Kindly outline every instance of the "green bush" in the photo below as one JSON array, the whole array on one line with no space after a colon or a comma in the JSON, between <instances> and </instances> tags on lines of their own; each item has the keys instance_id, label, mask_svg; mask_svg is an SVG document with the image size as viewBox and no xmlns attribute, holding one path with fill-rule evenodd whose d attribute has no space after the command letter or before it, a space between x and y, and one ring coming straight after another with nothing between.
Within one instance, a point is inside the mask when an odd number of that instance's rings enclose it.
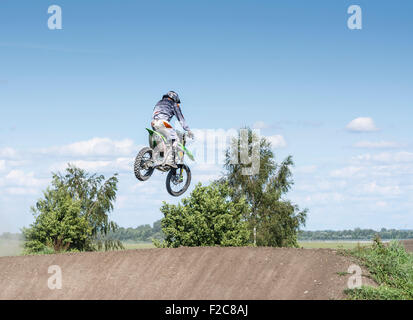
<instances>
[{"instance_id":1,"label":"green bush","mask_svg":"<svg viewBox=\"0 0 413 320\"><path fill-rule=\"evenodd\" d=\"M376 238L372 247L359 247L351 251L351 254L359 259L363 265L367 267L372 277L379 285L377 288L364 286L359 289L354 289L346 291L352 299L413 299L413 255L407 252L400 242L394 241L385 246L378 237Z\"/></svg>"},{"instance_id":2,"label":"green bush","mask_svg":"<svg viewBox=\"0 0 413 320\"><path fill-rule=\"evenodd\" d=\"M81 209L80 202L73 199L70 196L64 189L57 189L53 190L49 189L45 192L45 198L38 201L37 205L38 211L34 211L36 218L35 222L31 226L31 228L23 230L26 240L24 254L43 253L49 253L67 251L72 249L85 250L89 249L90 245L89 238L91 234L91 229L85 216L81 216Z\"/></svg>"},{"instance_id":3,"label":"green bush","mask_svg":"<svg viewBox=\"0 0 413 320\"><path fill-rule=\"evenodd\" d=\"M209 186L197 185L189 197L182 200L182 204L174 205L164 203L161 209L164 216L161 222L162 230L165 236L164 242L154 241L154 244L159 247L202 246L243 246L248 244L250 235L246 221L243 218L248 210L248 206L243 198L233 202L230 198L230 189L227 184L222 184L214 183Z\"/></svg>"}]
</instances>

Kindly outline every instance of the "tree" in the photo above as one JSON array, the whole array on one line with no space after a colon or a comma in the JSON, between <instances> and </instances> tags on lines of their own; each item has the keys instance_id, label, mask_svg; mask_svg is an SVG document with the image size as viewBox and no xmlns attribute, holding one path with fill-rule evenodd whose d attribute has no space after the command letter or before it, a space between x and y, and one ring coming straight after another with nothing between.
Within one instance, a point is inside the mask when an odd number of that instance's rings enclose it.
<instances>
[{"instance_id":1,"label":"tree","mask_svg":"<svg viewBox=\"0 0 413 320\"><path fill-rule=\"evenodd\" d=\"M242 197L245 197L249 206L249 210L246 219L249 223L250 230L257 229L257 245L270 246L297 246L297 233L300 226L305 224L307 210L300 211L298 207L282 197L291 189L293 183L291 169L294 163L290 155L279 164L275 162L271 144L265 137L258 137L250 128L245 128L248 144L239 143L242 141L241 130L232 143L233 147L226 151L226 157L224 166L226 173L220 181L228 184L233 189L232 198L235 202ZM233 161L241 158L242 154L252 154L253 150L258 150L257 158L252 160L258 161L259 166L257 171L250 174L245 174L245 165ZM257 165L257 162L250 165Z\"/></svg>"},{"instance_id":2,"label":"tree","mask_svg":"<svg viewBox=\"0 0 413 320\"><path fill-rule=\"evenodd\" d=\"M145 242L150 241L153 239L157 239L159 240L163 238L163 235L161 229L161 220L158 220L153 223L153 227L147 224L138 226L135 228L118 228L115 232L111 232L109 235L110 238L115 239L122 241L126 241Z\"/></svg>"},{"instance_id":3,"label":"tree","mask_svg":"<svg viewBox=\"0 0 413 320\"><path fill-rule=\"evenodd\" d=\"M240 198L235 201L231 201L230 195L231 189L225 184L214 183L208 186L203 186L199 183L191 193L189 197L184 199L177 205L168 204L164 202L161 211L165 216L161 221L162 231L165 236L164 242L154 241L155 245L166 247L193 246L243 246L248 244L249 238L249 232L247 224L243 219L248 209L248 206L244 198Z\"/></svg>"},{"instance_id":4,"label":"tree","mask_svg":"<svg viewBox=\"0 0 413 320\"><path fill-rule=\"evenodd\" d=\"M39 199L32 211L36 219L29 229L24 229L24 234L27 241L25 245L26 251L31 252L41 251L43 247L52 247L55 251L69 250L94 250L123 248L121 242L112 240L105 237L112 231L117 231L118 225L109 219L108 213L113 210L113 204L116 199L117 183L118 183L117 174L106 180L103 175L89 174L83 170L69 164L64 175L60 173L53 174L51 186L44 193L44 199Z\"/></svg>"},{"instance_id":5,"label":"tree","mask_svg":"<svg viewBox=\"0 0 413 320\"><path fill-rule=\"evenodd\" d=\"M90 243L91 229L85 216L81 216L81 205L79 200L72 199L67 191L61 188L59 189L47 189L44 193L45 199L41 199L37 202L36 209L33 209L35 214L39 212L34 223L31 228L22 230L26 239L25 246L25 253L47 252L51 248L53 252L70 251L82 251L90 249L91 245Z\"/></svg>"}]
</instances>

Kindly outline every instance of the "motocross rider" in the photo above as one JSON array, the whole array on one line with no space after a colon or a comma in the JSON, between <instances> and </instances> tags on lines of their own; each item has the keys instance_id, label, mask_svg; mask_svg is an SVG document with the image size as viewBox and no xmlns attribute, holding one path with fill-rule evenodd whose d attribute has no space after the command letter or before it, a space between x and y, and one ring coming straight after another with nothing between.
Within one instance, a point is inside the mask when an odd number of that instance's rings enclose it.
<instances>
[{"instance_id":1,"label":"motocross rider","mask_svg":"<svg viewBox=\"0 0 413 320\"><path fill-rule=\"evenodd\" d=\"M151 125L154 130L164 135L167 140L167 144L168 152L172 147L172 152L169 152L166 160L166 164L174 168L177 168L175 155L176 155L178 140L178 135L170 123L171 119L176 116L182 127L187 132L187 136L193 140L194 136L186 122L181 111L180 106L181 101L177 93L173 91L170 91L164 94L162 98L154 107Z\"/></svg>"}]
</instances>

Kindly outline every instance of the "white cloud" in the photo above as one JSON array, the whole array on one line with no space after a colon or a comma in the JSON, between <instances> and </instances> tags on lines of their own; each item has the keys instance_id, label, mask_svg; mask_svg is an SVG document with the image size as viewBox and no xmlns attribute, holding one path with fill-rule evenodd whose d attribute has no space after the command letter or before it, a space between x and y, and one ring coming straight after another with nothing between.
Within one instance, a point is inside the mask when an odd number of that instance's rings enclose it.
<instances>
[{"instance_id":1,"label":"white cloud","mask_svg":"<svg viewBox=\"0 0 413 320\"><path fill-rule=\"evenodd\" d=\"M353 146L356 148L376 149L378 149L383 148L381 149L399 148L404 146L396 142L386 141L373 142L369 141L361 141L356 143Z\"/></svg>"},{"instance_id":2,"label":"white cloud","mask_svg":"<svg viewBox=\"0 0 413 320\"><path fill-rule=\"evenodd\" d=\"M16 157L17 153L15 149L9 147L5 147L0 149L0 157L5 158L12 158Z\"/></svg>"},{"instance_id":3,"label":"white cloud","mask_svg":"<svg viewBox=\"0 0 413 320\"><path fill-rule=\"evenodd\" d=\"M375 124L372 118L366 117L360 117L353 120L349 123L346 125L347 130L354 132L368 132L377 131L378 129Z\"/></svg>"},{"instance_id":4,"label":"white cloud","mask_svg":"<svg viewBox=\"0 0 413 320\"><path fill-rule=\"evenodd\" d=\"M317 166L315 165L308 165L306 166L302 166L295 168L292 169L293 173L297 173L308 174L313 173L317 170Z\"/></svg>"},{"instance_id":5,"label":"white cloud","mask_svg":"<svg viewBox=\"0 0 413 320\"><path fill-rule=\"evenodd\" d=\"M272 135L272 136L265 137L270 141L273 148L282 148L287 146L287 144L283 136L281 135Z\"/></svg>"},{"instance_id":6,"label":"white cloud","mask_svg":"<svg viewBox=\"0 0 413 320\"><path fill-rule=\"evenodd\" d=\"M14 160L0 159L0 172L13 169L16 168L23 167L31 163L31 161L29 160Z\"/></svg>"},{"instance_id":7,"label":"white cloud","mask_svg":"<svg viewBox=\"0 0 413 320\"><path fill-rule=\"evenodd\" d=\"M7 160L6 162L6 166L11 167L22 167L27 165L31 163L32 161L28 159L24 159L26 160Z\"/></svg>"},{"instance_id":8,"label":"white cloud","mask_svg":"<svg viewBox=\"0 0 413 320\"><path fill-rule=\"evenodd\" d=\"M115 168L119 168L120 170L127 171L133 171L133 167L135 159L133 158L117 158L115 161L114 166L115 164Z\"/></svg>"},{"instance_id":9,"label":"white cloud","mask_svg":"<svg viewBox=\"0 0 413 320\"><path fill-rule=\"evenodd\" d=\"M222 166L216 164L200 163L195 163L191 166L193 171L208 171L208 172L213 171L211 172L219 171L223 169Z\"/></svg>"},{"instance_id":10,"label":"white cloud","mask_svg":"<svg viewBox=\"0 0 413 320\"><path fill-rule=\"evenodd\" d=\"M0 187L2 187L1 193L11 195L13 196L30 195L38 194L42 188L46 186L50 179L39 179L35 177L33 172L27 173L21 170L11 170L9 173L2 177L0 177Z\"/></svg>"},{"instance_id":11,"label":"white cloud","mask_svg":"<svg viewBox=\"0 0 413 320\"><path fill-rule=\"evenodd\" d=\"M353 158L353 161L361 163L374 162L385 163L389 164L394 163L402 163L413 162L413 153L411 152L410 152L403 151L394 153L386 152L385 152L377 154L365 154L357 156Z\"/></svg>"},{"instance_id":12,"label":"white cloud","mask_svg":"<svg viewBox=\"0 0 413 320\"><path fill-rule=\"evenodd\" d=\"M39 187L43 185L44 185L45 181L44 179L38 179L34 177L34 173L33 172L27 173L21 170L11 170L5 177L0 180L0 185L2 185L8 187L14 186L25 187Z\"/></svg>"},{"instance_id":13,"label":"white cloud","mask_svg":"<svg viewBox=\"0 0 413 320\"><path fill-rule=\"evenodd\" d=\"M311 212L317 207L332 205L344 201L354 208L361 212L376 212L373 210L392 210L393 207L400 208L400 203L404 206L413 195L413 184L410 178L413 174L413 154L408 152L392 153L385 153L362 155L356 158L352 165L327 170L322 167L318 168L315 175L297 175L295 187L293 191L294 196L300 206L308 206Z\"/></svg>"},{"instance_id":14,"label":"white cloud","mask_svg":"<svg viewBox=\"0 0 413 320\"><path fill-rule=\"evenodd\" d=\"M357 178L358 179L362 179L364 181L375 181L376 179L380 179L380 181L387 181L390 179L396 178L400 181L406 178L413 174L413 167L412 163L398 163L392 159L385 159L390 163L385 163L376 165L371 161L372 157L366 157L363 159L368 159L368 161L357 161L358 166L349 166L330 171L330 177L336 178L351 179Z\"/></svg>"},{"instance_id":15,"label":"white cloud","mask_svg":"<svg viewBox=\"0 0 413 320\"><path fill-rule=\"evenodd\" d=\"M28 195L33 195L37 194L39 190L34 188L15 187L10 187L12 188L6 188L5 191L7 194L15 196Z\"/></svg>"},{"instance_id":16,"label":"white cloud","mask_svg":"<svg viewBox=\"0 0 413 320\"><path fill-rule=\"evenodd\" d=\"M311 183L306 183L304 182L297 184L295 188L300 191L303 191L307 193L318 192L328 192L332 190L337 190L342 189L347 186L347 182L344 180L332 180L324 178L316 178L311 181Z\"/></svg>"},{"instance_id":17,"label":"white cloud","mask_svg":"<svg viewBox=\"0 0 413 320\"><path fill-rule=\"evenodd\" d=\"M358 186L355 190L358 193L366 193L378 195L383 195L387 196L392 195L400 195L401 191L400 186L396 185L379 185L376 181L372 181L372 182L365 183Z\"/></svg>"},{"instance_id":18,"label":"white cloud","mask_svg":"<svg viewBox=\"0 0 413 320\"><path fill-rule=\"evenodd\" d=\"M263 121L258 121L253 124L253 129L265 129L269 127L270 126Z\"/></svg>"},{"instance_id":19,"label":"white cloud","mask_svg":"<svg viewBox=\"0 0 413 320\"><path fill-rule=\"evenodd\" d=\"M377 207L379 207L383 208L388 206L388 203L384 201L377 201L376 204Z\"/></svg>"},{"instance_id":20,"label":"white cloud","mask_svg":"<svg viewBox=\"0 0 413 320\"><path fill-rule=\"evenodd\" d=\"M301 201L305 203L305 205L323 205L330 204L333 202L340 202L344 201L347 197L343 194L338 192L316 192L309 195L299 198L300 200Z\"/></svg>"},{"instance_id":21,"label":"white cloud","mask_svg":"<svg viewBox=\"0 0 413 320\"><path fill-rule=\"evenodd\" d=\"M50 167L50 171L54 172L58 171L62 171L66 169L69 163L84 170L89 171L112 171L116 172L125 171L131 171L132 173L133 167L133 163L134 159L132 158L121 157L113 160L77 160L66 162L55 163Z\"/></svg>"},{"instance_id":22,"label":"white cloud","mask_svg":"<svg viewBox=\"0 0 413 320\"><path fill-rule=\"evenodd\" d=\"M47 148L41 150L41 153L62 155L65 156L80 156L84 157L95 156L126 156L138 151L138 147L134 144L133 140L129 139L120 140L118 141L107 138L94 138L89 140L77 142L64 146Z\"/></svg>"},{"instance_id":23,"label":"white cloud","mask_svg":"<svg viewBox=\"0 0 413 320\"><path fill-rule=\"evenodd\" d=\"M362 168L363 167L358 167L350 166L343 168L334 170L330 172L330 176L336 178L347 178L352 177L361 172Z\"/></svg>"},{"instance_id":24,"label":"white cloud","mask_svg":"<svg viewBox=\"0 0 413 320\"><path fill-rule=\"evenodd\" d=\"M223 129L194 129L193 131L195 135L195 141L188 140L187 148L194 154L197 163L200 163L210 165L217 165L222 166L225 159L225 151L229 148L233 138L238 137L238 130L234 129L225 130ZM286 141L282 135L274 135L265 137L271 143L273 148L281 148L287 145Z\"/></svg>"},{"instance_id":25,"label":"white cloud","mask_svg":"<svg viewBox=\"0 0 413 320\"><path fill-rule=\"evenodd\" d=\"M213 181L218 179L220 176L220 174L218 173L214 174L204 174L196 175L196 181L198 181L204 184L207 183L209 183Z\"/></svg>"},{"instance_id":26,"label":"white cloud","mask_svg":"<svg viewBox=\"0 0 413 320\"><path fill-rule=\"evenodd\" d=\"M154 195L159 194L159 190L160 191L158 186L154 185L153 180L152 183L150 183L138 182L133 185L130 187L130 191L134 193L138 193L140 197L141 196L145 196L146 197L150 195Z\"/></svg>"},{"instance_id":27,"label":"white cloud","mask_svg":"<svg viewBox=\"0 0 413 320\"><path fill-rule=\"evenodd\" d=\"M76 161L71 161L69 162L70 164L82 169L89 171L90 170L95 171L104 168L108 167L111 163L111 161L98 161L78 160L74 160ZM68 163L64 162L61 163L52 165L51 169L53 169L50 171L62 171L66 169L68 165Z\"/></svg>"}]
</instances>

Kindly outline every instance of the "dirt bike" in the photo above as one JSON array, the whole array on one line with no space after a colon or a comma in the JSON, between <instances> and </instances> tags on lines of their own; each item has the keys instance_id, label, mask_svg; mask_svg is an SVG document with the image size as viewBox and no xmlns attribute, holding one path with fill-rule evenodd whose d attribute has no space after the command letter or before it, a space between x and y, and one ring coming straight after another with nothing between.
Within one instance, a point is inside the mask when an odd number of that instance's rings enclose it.
<instances>
[{"instance_id":1,"label":"dirt bike","mask_svg":"<svg viewBox=\"0 0 413 320\"><path fill-rule=\"evenodd\" d=\"M141 181L145 181L149 179L153 173L155 169L164 172L168 172L166 180L166 187L169 194L173 196L181 196L188 188L191 181L191 172L189 167L183 162L185 153L194 162L194 157L190 151L186 148L186 144L187 134L177 131L178 138L177 148L175 157L176 161L177 169L172 167L166 163L170 152L172 152L172 147L168 148L167 140L164 135L154 130L146 128L149 134L149 147L145 147L141 149L136 157L134 165L134 172L137 179Z\"/></svg>"}]
</instances>

